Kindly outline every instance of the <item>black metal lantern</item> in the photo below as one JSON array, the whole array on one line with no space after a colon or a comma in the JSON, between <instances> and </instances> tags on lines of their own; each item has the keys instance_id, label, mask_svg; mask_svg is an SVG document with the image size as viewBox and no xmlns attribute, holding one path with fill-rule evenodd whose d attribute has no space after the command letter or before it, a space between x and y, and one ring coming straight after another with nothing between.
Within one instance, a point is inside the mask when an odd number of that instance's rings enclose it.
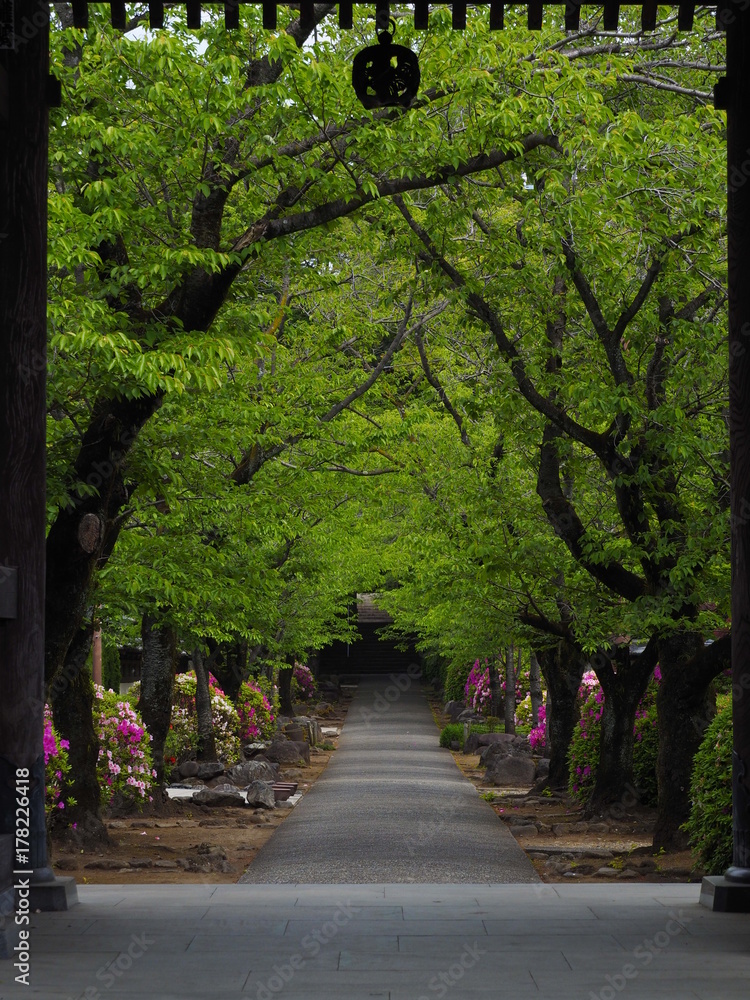
<instances>
[{"instance_id":1,"label":"black metal lantern","mask_svg":"<svg viewBox=\"0 0 750 1000\"><path fill-rule=\"evenodd\" d=\"M392 43L395 32L395 23L392 19L393 32L385 31L378 34L378 44L366 47L354 57L352 71L352 82L358 98L366 109L395 106L409 107L418 90L420 79L420 71L417 56L410 48Z\"/></svg>"}]
</instances>

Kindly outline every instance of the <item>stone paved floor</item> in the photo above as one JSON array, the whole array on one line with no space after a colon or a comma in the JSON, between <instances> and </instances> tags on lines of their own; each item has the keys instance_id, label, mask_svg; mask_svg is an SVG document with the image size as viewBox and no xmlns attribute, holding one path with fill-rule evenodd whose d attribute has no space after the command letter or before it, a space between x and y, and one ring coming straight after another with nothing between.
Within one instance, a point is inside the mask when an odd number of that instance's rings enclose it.
<instances>
[{"instance_id":1,"label":"stone paved floor","mask_svg":"<svg viewBox=\"0 0 750 1000\"><path fill-rule=\"evenodd\" d=\"M448 750L438 747L436 726L421 686L404 673L395 677L363 677L349 710L337 751L323 774L260 852L240 881L258 883L381 883L391 882L501 883L535 882L539 880L530 862L500 819L458 770Z\"/></svg>"},{"instance_id":2,"label":"stone paved floor","mask_svg":"<svg viewBox=\"0 0 750 1000\"><path fill-rule=\"evenodd\" d=\"M750 977L750 916L714 913L698 905L699 885L517 885L377 884L321 885L79 886L80 903L65 914L35 914L31 929L31 986L14 984L12 962L0 962L0 999L99 1000L271 1000L431 1000L442 997L464 1000L501 997L541 1000L747 1000Z\"/></svg>"},{"instance_id":3,"label":"stone paved floor","mask_svg":"<svg viewBox=\"0 0 750 1000\"><path fill-rule=\"evenodd\" d=\"M750 915L714 913L698 905L700 885L544 885L538 879L510 835L455 767L448 754L435 748L435 730L422 693L412 686L400 694L371 682L362 684L333 762L263 851L242 884L78 886L80 903L67 912L34 914L30 920L30 985L16 983L13 961L0 961L0 1000L147 1000L423 1000L509 997L518 1000L745 1000L750 992Z\"/></svg>"}]
</instances>

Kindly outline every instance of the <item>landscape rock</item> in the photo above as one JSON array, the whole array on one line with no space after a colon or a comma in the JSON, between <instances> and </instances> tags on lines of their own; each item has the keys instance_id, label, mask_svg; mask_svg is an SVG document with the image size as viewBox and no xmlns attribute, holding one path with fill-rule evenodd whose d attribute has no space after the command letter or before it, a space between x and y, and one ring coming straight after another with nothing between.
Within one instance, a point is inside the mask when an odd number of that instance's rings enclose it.
<instances>
[{"instance_id":1,"label":"landscape rock","mask_svg":"<svg viewBox=\"0 0 750 1000\"><path fill-rule=\"evenodd\" d=\"M520 787L529 785L533 782L535 771L535 766L531 758L518 755L503 757L493 759L486 772L486 783L501 787Z\"/></svg>"},{"instance_id":2,"label":"landscape rock","mask_svg":"<svg viewBox=\"0 0 750 1000\"><path fill-rule=\"evenodd\" d=\"M637 877L637 873L630 869L625 869L617 873L617 878L620 879L633 878Z\"/></svg>"},{"instance_id":3,"label":"landscape rock","mask_svg":"<svg viewBox=\"0 0 750 1000\"><path fill-rule=\"evenodd\" d=\"M209 806L229 806L233 805L240 806L245 806L245 799L234 786L229 786L225 788L203 788L195 792L192 797L192 801Z\"/></svg>"},{"instance_id":4,"label":"landscape rock","mask_svg":"<svg viewBox=\"0 0 750 1000\"><path fill-rule=\"evenodd\" d=\"M247 794L247 803L251 806L273 809L276 805L272 782L260 780L256 780L249 783L245 790Z\"/></svg>"},{"instance_id":5,"label":"landscape rock","mask_svg":"<svg viewBox=\"0 0 750 1000\"><path fill-rule=\"evenodd\" d=\"M178 869L180 866L178 862L169 860L157 860L153 862L153 867L164 869L168 869L173 870Z\"/></svg>"},{"instance_id":6,"label":"landscape rock","mask_svg":"<svg viewBox=\"0 0 750 1000\"><path fill-rule=\"evenodd\" d=\"M610 867L603 867L598 869L595 873L596 876L602 878L610 878L612 879L617 878L620 873L617 870Z\"/></svg>"},{"instance_id":7,"label":"landscape rock","mask_svg":"<svg viewBox=\"0 0 750 1000\"><path fill-rule=\"evenodd\" d=\"M549 775L550 762L549 758L542 758L537 762L536 780L538 781L546 779Z\"/></svg>"},{"instance_id":8,"label":"landscape rock","mask_svg":"<svg viewBox=\"0 0 750 1000\"><path fill-rule=\"evenodd\" d=\"M251 783L256 781L271 782L276 780L279 770L279 765L261 761L253 760L238 764L229 769L226 776L233 784L241 788L245 788Z\"/></svg>"},{"instance_id":9,"label":"landscape rock","mask_svg":"<svg viewBox=\"0 0 750 1000\"><path fill-rule=\"evenodd\" d=\"M219 761L214 761L210 762L202 762L197 764L198 769L194 776L204 780L209 780L220 775L224 774L225 769L223 764Z\"/></svg>"},{"instance_id":10,"label":"landscape rock","mask_svg":"<svg viewBox=\"0 0 750 1000\"><path fill-rule=\"evenodd\" d=\"M333 706L329 703L324 701L320 701L315 707L314 712L316 716L321 717L325 717L331 714L333 710Z\"/></svg>"},{"instance_id":11,"label":"landscape rock","mask_svg":"<svg viewBox=\"0 0 750 1000\"><path fill-rule=\"evenodd\" d=\"M473 709L465 709L460 713L455 721L460 722L468 722L470 723L479 721L480 717L475 713Z\"/></svg>"},{"instance_id":12,"label":"landscape rock","mask_svg":"<svg viewBox=\"0 0 750 1000\"><path fill-rule=\"evenodd\" d=\"M465 710L464 702L452 700L447 702L444 707L444 713L449 716L452 722L457 721L459 715Z\"/></svg>"},{"instance_id":13,"label":"landscape rock","mask_svg":"<svg viewBox=\"0 0 750 1000\"><path fill-rule=\"evenodd\" d=\"M539 836L539 832L534 824L523 824L521 825L511 825L509 828L511 834L516 837L535 837Z\"/></svg>"},{"instance_id":14,"label":"landscape rock","mask_svg":"<svg viewBox=\"0 0 750 1000\"><path fill-rule=\"evenodd\" d=\"M499 733L492 733L478 734L478 745L483 747L498 743L514 745L515 741L521 738L513 734Z\"/></svg>"},{"instance_id":15,"label":"landscape rock","mask_svg":"<svg viewBox=\"0 0 750 1000\"><path fill-rule=\"evenodd\" d=\"M497 741L481 748L480 757L480 763L484 766L490 766L493 761L512 756L520 756L526 758L533 765L533 774L536 774L536 767L531 759L532 752L527 740L521 737L511 736L510 741Z\"/></svg>"},{"instance_id":16,"label":"landscape rock","mask_svg":"<svg viewBox=\"0 0 750 1000\"><path fill-rule=\"evenodd\" d=\"M463 753L466 755L472 755L478 753L479 743L479 734L474 733L470 733L463 745Z\"/></svg>"},{"instance_id":17,"label":"landscape rock","mask_svg":"<svg viewBox=\"0 0 750 1000\"><path fill-rule=\"evenodd\" d=\"M309 745L304 742L296 742L284 739L278 738L265 750L265 755L269 761L284 764L292 764L297 763L301 758L308 764L310 759L310 750Z\"/></svg>"},{"instance_id":18,"label":"landscape rock","mask_svg":"<svg viewBox=\"0 0 750 1000\"><path fill-rule=\"evenodd\" d=\"M609 825L605 822L592 822L588 824L588 832L595 834L605 834L609 832Z\"/></svg>"},{"instance_id":19,"label":"landscape rock","mask_svg":"<svg viewBox=\"0 0 750 1000\"><path fill-rule=\"evenodd\" d=\"M197 761L189 760L179 765L177 769L181 778L189 778L196 777L199 772L199 765Z\"/></svg>"}]
</instances>

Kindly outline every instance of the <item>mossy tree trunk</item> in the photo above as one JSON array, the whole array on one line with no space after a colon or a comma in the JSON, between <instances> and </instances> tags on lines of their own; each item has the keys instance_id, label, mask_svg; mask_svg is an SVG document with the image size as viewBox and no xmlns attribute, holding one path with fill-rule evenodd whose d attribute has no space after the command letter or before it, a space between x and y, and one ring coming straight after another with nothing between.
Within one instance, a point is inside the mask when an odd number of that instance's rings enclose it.
<instances>
[{"instance_id":1,"label":"mossy tree trunk","mask_svg":"<svg viewBox=\"0 0 750 1000\"><path fill-rule=\"evenodd\" d=\"M548 690L547 722L550 764L547 785L553 789L565 789L568 784L568 752L579 716L578 712L577 697L584 669L584 661L581 650L566 640L560 640L556 645L537 651L539 665Z\"/></svg>"},{"instance_id":2,"label":"mossy tree trunk","mask_svg":"<svg viewBox=\"0 0 750 1000\"><path fill-rule=\"evenodd\" d=\"M201 648L195 648L193 655L193 664L196 675L196 704L197 726L197 760L202 761L213 761L217 760L208 676L208 673Z\"/></svg>"},{"instance_id":3,"label":"mossy tree trunk","mask_svg":"<svg viewBox=\"0 0 750 1000\"><path fill-rule=\"evenodd\" d=\"M171 627L158 621L151 613L143 614L141 629L142 642L141 691L138 707L144 723L152 739L153 766L157 773L157 783L163 788L165 780L164 750L171 719L176 661L176 634Z\"/></svg>"}]
</instances>

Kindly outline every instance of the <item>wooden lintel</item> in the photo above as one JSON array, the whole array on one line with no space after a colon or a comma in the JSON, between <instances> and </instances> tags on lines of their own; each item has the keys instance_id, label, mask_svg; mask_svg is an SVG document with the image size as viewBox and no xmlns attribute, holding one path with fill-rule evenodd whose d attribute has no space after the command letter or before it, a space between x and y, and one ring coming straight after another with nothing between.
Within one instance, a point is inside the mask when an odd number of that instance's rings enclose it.
<instances>
[{"instance_id":1,"label":"wooden lintel","mask_svg":"<svg viewBox=\"0 0 750 1000\"><path fill-rule=\"evenodd\" d=\"M527 24L529 30L541 30L543 21L543 0L529 0L527 16Z\"/></svg>"},{"instance_id":2,"label":"wooden lintel","mask_svg":"<svg viewBox=\"0 0 750 1000\"><path fill-rule=\"evenodd\" d=\"M0 64L0 129L9 121L10 117L9 88L8 85L8 76L6 70Z\"/></svg>"},{"instance_id":3,"label":"wooden lintel","mask_svg":"<svg viewBox=\"0 0 750 1000\"><path fill-rule=\"evenodd\" d=\"M314 0L301 0L300 5L300 22L303 29L311 30L315 22L314 5Z\"/></svg>"},{"instance_id":4,"label":"wooden lintel","mask_svg":"<svg viewBox=\"0 0 750 1000\"><path fill-rule=\"evenodd\" d=\"M339 2L339 27L343 29L351 29L353 26L353 3L349 0L345 0L345 2Z\"/></svg>"},{"instance_id":5,"label":"wooden lintel","mask_svg":"<svg viewBox=\"0 0 750 1000\"><path fill-rule=\"evenodd\" d=\"M149 24L151 29L160 29L164 27L164 5L163 0L149 0Z\"/></svg>"},{"instance_id":6,"label":"wooden lintel","mask_svg":"<svg viewBox=\"0 0 750 1000\"><path fill-rule=\"evenodd\" d=\"M224 7L225 26L227 30L234 30L239 28L239 4L238 0L225 0Z\"/></svg>"},{"instance_id":7,"label":"wooden lintel","mask_svg":"<svg viewBox=\"0 0 750 1000\"><path fill-rule=\"evenodd\" d=\"M277 26L277 7L276 0L264 0L262 7L263 13L263 28L269 30L276 30Z\"/></svg>"},{"instance_id":8,"label":"wooden lintel","mask_svg":"<svg viewBox=\"0 0 750 1000\"><path fill-rule=\"evenodd\" d=\"M201 4L200 0L186 0L187 27L190 29L196 29L200 28L201 22Z\"/></svg>"},{"instance_id":9,"label":"wooden lintel","mask_svg":"<svg viewBox=\"0 0 750 1000\"><path fill-rule=\"evenodd\" d=\"M655 31L658 11L658 0L643 0L642 11L642 30L647 31Z\"/></svg>"},{"instance_id":10,"label":"wooden lintel","mask_svg":"<svg viewBox=\"0 0 750 1000\"><path fill-rule=\"evenodd\" d=\"M466 28L467 18L467 6L466 2L452 2L452 28L455 30L463 30Z\"/></svg>"},{"instance_id":11,"label":"wooden lintel","mask_svg":"<svg viewBox=\"0 0 750 1000\"><path fill-rule=\"evenodd\" d=\"M565 7L565 31L578 31L580 26L580 18L581 0L567 0Z\"/></svg>"},{"instance_id":12,"label":"wooden lintel","mask_svg":"<svg viewBox=\"0 0 750 1000\"><path fill-rule=\"evenodd\" d=\"M126 12L124 0L110 0L111 14L111 22L113 27L117 30L126 30Z\"/></svg>"},{"instance_id":13,"label":"wooden lintel","mask_svg":"<svg viewBox=\"0 0 750 1000\"><path fill-rule=\"evenodd\" d=\"M490 30L503 30L504 26L504 4L498 0L491 0L490 7Z\"/></svg>"},{"instance_id":14,"label":"wooden lintel","mask_svg":"<svg viewBox=\"0 0 750 1000\"><path fill-rule=\"evenodd\" d=\"M605 0L604 7L603 25L605 31L616 31L618 27L619 23L620 4L614 0Z\"/></svg>"},{"instance_id":15,"label":"wooden lintel","mask_svg":"<svg viewBox=\"0 0 750 1000\"><path fill-rule=\"evenodd\" d=\"M415 29L420 30L425 30L428 28L429 14L429 3L425 0L416 0L414 7L414 17Z\"/></svg>"},{"instance_id":16,"label":"wooden lintel","mask_svg":"<svg viewBox=\"0 0 750 1000\"><path fill-rule=\"evenodd\" d=\"M89 13L87 0L72 0L73 27L80 29L84 29L88 27L89 21Z\"/></svg>"},{"instance_id":17,"label":"wooden lintel","mask_svg":"<svg viewBox=\"0 0 750 1000\"><path fill-rule=\"evenodd\" d=\"M678 10L678 30L683 31L692 31L694 19L695 4L689 3L680 3Z\"/></svg>"}]
</instances>

